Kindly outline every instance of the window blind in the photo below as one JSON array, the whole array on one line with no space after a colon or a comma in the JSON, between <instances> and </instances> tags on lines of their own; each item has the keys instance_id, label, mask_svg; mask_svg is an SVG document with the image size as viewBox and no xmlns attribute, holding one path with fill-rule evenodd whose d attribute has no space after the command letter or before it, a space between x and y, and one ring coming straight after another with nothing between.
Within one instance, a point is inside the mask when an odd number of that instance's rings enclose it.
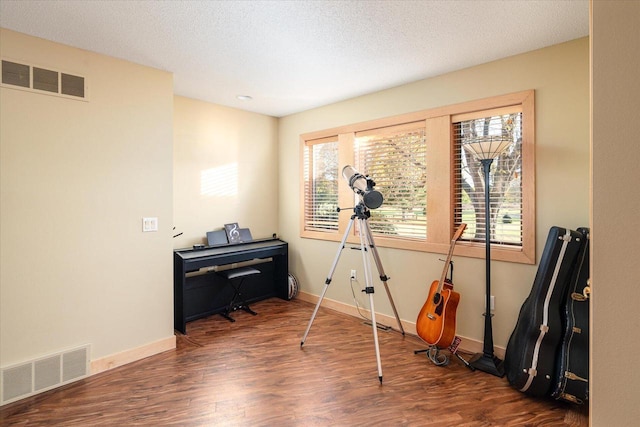
<instances>
[{"instance_id":1,"label":"window blind","mask_svg":"<svg viewBox=\"0 0 640 427\"><path fill-rule=\"evenodd\" d=\"M338 228L338 181L339 177L338 166L338 143L337 138L327 138L320 140L306 142L304 153L304 226L306 231L337 232Z\"/></svg>"},{"instance_id":2,"label":"window blind","mask_svg":"<svg viewBox=\"0 0 640 427\"><path fill-rule=\"evenodd\" d=\"M462 221L468 225L460 240L485 242L485 189L483 168L479 160L462 148L462 144L472 141L478 141L485 137L500 136L513 142L491 165L489 181L490 202L490 240L493 245L498 245L522 247L523 237L522 216L523 212L522 193L522 112L515 112L507 114L494 115L453 122L454 154L454 224L456 228Z\"/></svg>"},{"instance_id":3,"label":"window blind","mask_svg":"<svg viewBox=\"0 0 640 427\"><path fill-rule=\"evenodd\" d=\"M420 122L356 133L355 143L356 167L362 173L371 177L376 183L376 189L383 194L384 202L380 208L371 211L369 224L373 234L392 236L397 238L426 240L427 231L426 180L426 151L425 122Z\"/></svg>"}]
</instances>

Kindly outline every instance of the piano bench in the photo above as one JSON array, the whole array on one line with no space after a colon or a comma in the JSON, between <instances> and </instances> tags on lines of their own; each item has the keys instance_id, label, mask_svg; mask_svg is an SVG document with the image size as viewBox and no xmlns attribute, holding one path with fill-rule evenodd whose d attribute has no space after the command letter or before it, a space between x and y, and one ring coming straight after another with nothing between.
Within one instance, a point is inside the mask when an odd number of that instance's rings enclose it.
<instances>
[{"instance_id":1,"label":"piano bench","mask_svg":"<svg viewBox=\"0 0 640 427\"><path fill-rule=\"evenodd\" d=\"M243 296L241 290L245 279L250 276L258 274L261 274L261 271L251 267L238 267L240 268L231 269L218 272L218 274L226 278L227 282L233 287L234 293L228 305L221 315L231 322L235 322L235 319L230 316L231 312L241 309L253 315L257 315L257 313L250 308Z\"/></svg>"}]
</instances>

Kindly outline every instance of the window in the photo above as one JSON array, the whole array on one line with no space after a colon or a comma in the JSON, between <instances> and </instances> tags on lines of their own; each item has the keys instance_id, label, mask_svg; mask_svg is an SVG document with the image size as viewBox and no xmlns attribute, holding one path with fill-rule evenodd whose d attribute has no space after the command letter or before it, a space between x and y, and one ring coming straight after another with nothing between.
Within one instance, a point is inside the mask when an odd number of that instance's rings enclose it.
<instances>
[{"instance_id":1,"label":"window","mask_svg":"<svg viewBox=\"0 0 640 427\"><path fill-rule=\"evenodd\" d=\"M373 234L406 239L426 240L426 139L424 121L412 125L379 129L355 134L355 167L361 173L374 178L376 189L384 195L384 204L379 208L371 211L369 224Z\"/></svg>"},{"instance_id":2,"label":"window","mask_svg":"<svg viewBox=\"0 0 640 427\"><path fill-rule=\"evenodd\" d=\"M304 177L305 187L304 194L305 206L304 210L305 222L306 231L325 232L336 232L338 228L338 184L339 176L337 156L338 152L338 145L337 138L328 138L316 141L310 141L304 153Z\"/></svg>"},{"instance_id":3,"label":"window","mask_svg":"<svg viewBox=\"0 0 640 427\"><path fill-rule=\"evenodd\" d=\"M454 211L455 227L464 222L468 225L460 240L484 243L486 238L485 221L485 179L483 167L480 161L462 147L466 142L497 141L507 140L511 143L500 155L491 162L489 178L489 210L490 238L492 245L498 245L522 247L522 112L513 112L508 114L496 115L458 121L454 118L453 128L454 136L454 172L455 176Z\"/></svg>"},{"instance_id":4,"label":"window","mask_svg":"<svg viewBox=\"0 0 640 427\"><path fill-rule=\"evenodd\" d=\"M352 215L338 212L337 208L353 207L357 198L341 175L344 165L352 165L361 173L373 179L384 198L383 206L370 211L369 224L378 246L443 253L447 253L453 232L461 222L467 223L467 228L455 250L457 255L484 258L484 179L482 165L461 147L470 140L498 135L511 141L509 148L492 163L490 178L490 227L493 259L535 264L534 91L516 93L352 125L301 135L303 172L301 237L340 241ZM347 241L357 243L356 229Z\"/></svg>"}]
</instances>

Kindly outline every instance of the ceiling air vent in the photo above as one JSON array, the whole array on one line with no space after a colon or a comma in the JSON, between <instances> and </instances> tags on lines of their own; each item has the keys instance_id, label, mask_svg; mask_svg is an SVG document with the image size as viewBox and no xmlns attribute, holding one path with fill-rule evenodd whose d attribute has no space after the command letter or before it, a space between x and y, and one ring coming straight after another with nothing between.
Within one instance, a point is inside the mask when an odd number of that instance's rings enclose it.
<instances>
[{"instance_id":1,"label":"ceiling air vent","mask_svg":"<svg viewBox=\"0 0 640 427\"><path fill-rule=\"evenodd\" d=\"M2 86L7 87L60 96L72 99L87 100L86 93L86 81L84 77L57 71L6 60L2 60Z\"/></svg>"}]
</instances>

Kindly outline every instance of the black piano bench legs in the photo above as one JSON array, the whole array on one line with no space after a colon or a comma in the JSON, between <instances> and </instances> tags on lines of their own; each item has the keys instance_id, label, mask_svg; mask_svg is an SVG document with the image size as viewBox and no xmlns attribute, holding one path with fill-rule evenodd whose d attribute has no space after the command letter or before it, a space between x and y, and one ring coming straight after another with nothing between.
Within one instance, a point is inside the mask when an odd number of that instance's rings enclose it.
<instances>
[{"instance_id":1,"label":"black piano bench legs","mask_svg":"<svg viewBox=\"0 0 640 427\"><path fill-rule=\"evenodd\" d=\"M241 267L239 268L226 270L219 273L224 276L234 289L234 293L227 308L221 315L231 322L235 322L235 319L230 316L231 312L241 309L255 316L257 313L250 308L242 295L241 290L244 280L249 276L262 273L258 270L250 267Z\"/></svg>"}]
</instances>

